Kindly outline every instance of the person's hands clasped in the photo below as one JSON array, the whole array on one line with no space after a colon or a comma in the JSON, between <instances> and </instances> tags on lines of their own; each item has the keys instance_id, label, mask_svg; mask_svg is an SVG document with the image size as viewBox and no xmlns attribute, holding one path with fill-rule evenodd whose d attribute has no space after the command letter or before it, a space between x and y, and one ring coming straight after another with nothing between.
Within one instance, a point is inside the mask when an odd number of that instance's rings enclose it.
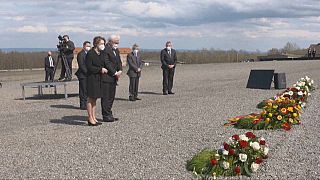
<instances>
[{"instance_id":1,"label":"person's hands clasped","mask_svg":"<svg viewBox=\"0 0 320 180\"><path fill-rule=\"evenodd\" d=\"M114 75L119 77L122 73L122 71L118 71L115 73L116 74Z\"/></svg>"},{"instance_id":2,"label":"person's hands clasped","mask_svg":"<svg viewBox=\"0 0 320 180\"><path fill-rule=\"evenodd\" d=\"M168 66L171 70L174 66L175 65L168 65Z\"/></svg>"},{"instance_id":3,"label":"person's hands clasped","mask_svg":"<svg viewBox=\"0 0 320 180\"><path fill-rule=\"evenodd\" d=\"M138 68L137 72L141 72L141 68Z\"/></svg>"},{"instance_id":4,"label":"person's hands clasped","mask_svg":"<svg viewBox=\"0 0 320 180\"><path fill-rule=\"evenodd\" d=\"M106 68L102 68L101 70L101 74L107 74L108 70Z\"/></svg>"}]
</instances>

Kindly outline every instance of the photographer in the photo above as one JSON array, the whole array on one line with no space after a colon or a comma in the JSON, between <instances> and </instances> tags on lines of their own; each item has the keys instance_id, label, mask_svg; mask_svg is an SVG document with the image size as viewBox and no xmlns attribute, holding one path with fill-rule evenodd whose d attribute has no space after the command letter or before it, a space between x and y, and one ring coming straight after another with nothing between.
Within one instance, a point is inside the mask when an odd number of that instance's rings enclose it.
<instances>
[{"instance_id":1,"label":"photographer","mask_svg":"<svg viewBox=\"0 0 320 180\"><path fill-rule=\"evenodd\" d=\"M73 50L74 52L75 47L74 43L70 40L68 35L64 35L63 38L63 43L61 49L66 58L67 64L68 62L68 67L70 71L70 75L67 74L67 78L66 75L66 71L64 62L62 60L62 66L60 78L58 80L60 81L65 79L66 77L66 80L71 80L72 78L72 61L74 57Z\"/></svg>"}]
</instances>

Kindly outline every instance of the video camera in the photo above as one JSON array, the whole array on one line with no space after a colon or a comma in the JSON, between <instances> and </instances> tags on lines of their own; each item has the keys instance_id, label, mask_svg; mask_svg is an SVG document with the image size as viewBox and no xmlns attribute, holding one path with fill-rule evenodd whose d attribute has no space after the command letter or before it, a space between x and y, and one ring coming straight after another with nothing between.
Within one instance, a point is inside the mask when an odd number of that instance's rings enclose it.
<instances>
[{"instance_id":1,"label":"video camera","mask_svg":"<svg viewBox=\"0 0 320 180\"><path fill-rule=\"evenodd\" d=\"M58 36L59 44L57 45L57 49L61 52L63 52L63 48L67 47L66 46L66 45L62 36L60 35Z\"/></svg>"}]
</instances>

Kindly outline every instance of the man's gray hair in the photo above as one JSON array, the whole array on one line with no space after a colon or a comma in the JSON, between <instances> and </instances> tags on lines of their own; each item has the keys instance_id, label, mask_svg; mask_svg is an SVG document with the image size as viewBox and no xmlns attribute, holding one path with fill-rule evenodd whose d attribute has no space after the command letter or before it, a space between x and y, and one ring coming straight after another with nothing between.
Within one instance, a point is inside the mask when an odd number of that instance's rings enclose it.
<instances>
[{"instance_id":1,"label":"man's gray hair","mask_svg":"<svg viewBox=\"0 0 320 180\"><path fill-rule=\"evenodd\" d=\"M132 47L132 50L136 50L139 49L139 45L135 43Z\"/></svg>"},{"instance_id":2,"label":"man's gray hair","mask_svg":"<svg viewBox=\"0 0 320 180\"><path fill-rule=\"evenodd\" d=\"M109 36L108 41L109 42L116 40L120 40L120 35L113 34Z\"/></svg>"}]
</instances>

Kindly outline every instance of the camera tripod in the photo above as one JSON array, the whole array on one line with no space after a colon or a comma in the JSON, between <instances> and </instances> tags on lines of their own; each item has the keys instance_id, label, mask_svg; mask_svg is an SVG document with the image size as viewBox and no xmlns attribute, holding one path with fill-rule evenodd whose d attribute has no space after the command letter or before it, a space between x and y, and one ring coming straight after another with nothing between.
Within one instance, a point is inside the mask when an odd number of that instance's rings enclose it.
<instances>
[{"instance_id":1,"label":"camera tripod","mask_svg":"<svg viewBox=\"0 0 320 180\"><path fill-rule=\"evenodd\" d=\"M59 64L59 61L61 61L62 65L64 65L66 75L66 79L70 81L72 76L71 72L69 68L68 62L64 53L60 51L59 52L57 60L57 63L54 69L53 77L55 77L56 70Z\"/></svg>"}]
</instances>

